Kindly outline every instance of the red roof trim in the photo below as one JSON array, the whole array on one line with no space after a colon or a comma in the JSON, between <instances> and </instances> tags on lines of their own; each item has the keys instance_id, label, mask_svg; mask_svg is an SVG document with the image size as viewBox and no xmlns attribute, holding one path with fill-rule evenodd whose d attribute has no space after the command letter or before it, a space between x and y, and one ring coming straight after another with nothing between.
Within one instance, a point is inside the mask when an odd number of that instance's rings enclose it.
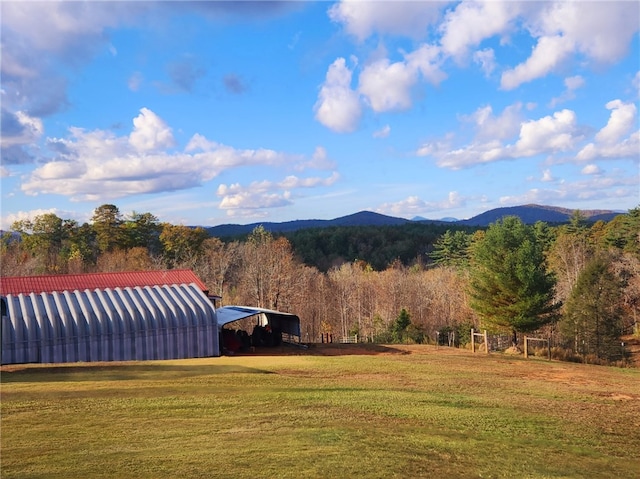
<instances>
[{"instance_id":1,"label":"red roof trim","mask_svg":"<svg viewBox=\"0 0 640 479\"><path fill-rule=\"evenodd\" d=\"M0 277L0 294L4 295L13 294L47 293L80 290L78 291L112 288L123 288L127 287L184 284L195 283L203 292L208 293L207 287L195 274L192 270L182 269L172 270L136 271L125 272L58 275L29 276L21 277Z\"/></svg>"}]
</instances>

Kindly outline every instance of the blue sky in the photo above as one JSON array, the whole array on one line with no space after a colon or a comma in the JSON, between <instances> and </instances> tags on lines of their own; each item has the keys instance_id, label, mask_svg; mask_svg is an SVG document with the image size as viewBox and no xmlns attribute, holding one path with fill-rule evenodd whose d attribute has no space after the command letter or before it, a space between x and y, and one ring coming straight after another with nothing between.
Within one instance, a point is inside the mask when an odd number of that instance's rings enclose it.
<instances>
[{"instance_id":1,"label":"blue sky","mask_svg":"<svg viewBox=\"0 0 640 479\"><path fill-rule=\"evenodd\" d=\"M163 221L186 226L334 218L365 210L401 217L466 218L496 207L534 203L572 208L628 210L640 204L640 134L638 116L640 84L640 4L635 1L524 1L404 2L376 1L306 2L152 2L5 1L1 2L1 227L7 229L13 221L51 212L66 219L88 222L96 206L114 203L123 214L150 212Z\"/></svg>"}]
</instances>

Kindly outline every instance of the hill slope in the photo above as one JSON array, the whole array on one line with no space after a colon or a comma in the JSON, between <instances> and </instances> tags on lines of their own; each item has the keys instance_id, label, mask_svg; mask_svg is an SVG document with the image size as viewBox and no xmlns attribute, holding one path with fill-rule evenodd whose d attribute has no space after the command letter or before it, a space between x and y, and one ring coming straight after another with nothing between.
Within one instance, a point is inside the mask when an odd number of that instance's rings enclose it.
<instances>
[{"instance_id":1,"label":"hill slope","mask_svg":"<svg viewBox=\"0 0 640 479\"><path fill-rule=\"evenodd\" d=\"M230 237L247 235L258 226L262 226L267 230L273 233L288 233L303 229L345 226L386 226L401 225L409 223L430 223L484 227L506 216L518 216L524 223L533 224L539 221L550 223L564 223L569 221L575 210L558 207L531 204L521 206L498 208L490 210L466 220L427 220L423 219L411 220L389 216L369 211L364 211L330 220L297 220L285 222L261 222L244 225L234 224L227 224L206 228L212 236L221 237ZM610 210L581 210L582 215L590 221L604 220L609 221L621 213Z\"/></svg>"}]
</instances>

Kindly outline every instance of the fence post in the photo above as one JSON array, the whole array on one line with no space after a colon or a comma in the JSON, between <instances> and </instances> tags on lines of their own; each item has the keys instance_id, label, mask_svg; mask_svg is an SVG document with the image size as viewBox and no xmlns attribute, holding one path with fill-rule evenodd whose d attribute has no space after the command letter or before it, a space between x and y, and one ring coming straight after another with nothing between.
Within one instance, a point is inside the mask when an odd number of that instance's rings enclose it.
<instances>
[{"instance_id":1,"label":"fence post","mask_svg":"<svg viewBox=\"0 0 640 479\"><path fill-rule=\"evenodd\" d=\"M487 331L485 328L484 333L485 351L486 354L489 354L489 349L488 340Z\"/></svg>"},{"instance_id":2,"label":"fence post","mask_svg":"<svg viewBox=\"0 0 640 479\"><path fill-rule=\"evenodd\" d=\"M524 358L527 359L528 357L528 340L527 336L524 336Z\"/></svg>"},{"instance_id":3,"label":"fence post","mask_svg":"<svg viewBox=\"0 0 640 479\"><path fill-rule=\"evenodd\" d=\"M471 328L471 342L472 352L475 353L475 339L474 328Z\"/></svg>"}]
</instances>

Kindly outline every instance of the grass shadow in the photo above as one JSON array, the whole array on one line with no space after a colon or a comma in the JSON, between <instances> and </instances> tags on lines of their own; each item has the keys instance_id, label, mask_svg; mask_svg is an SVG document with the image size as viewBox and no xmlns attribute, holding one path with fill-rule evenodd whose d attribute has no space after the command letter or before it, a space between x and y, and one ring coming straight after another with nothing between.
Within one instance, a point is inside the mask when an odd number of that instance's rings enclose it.
<instances>
[{"instance_id":1,"label":"grass shadow","mask_svg":"<svg viewBox=\"0 0 640 479\"><path fill-rule=\"evenodd\" d=\"M221 374L273 374L272 371L238 365L183 365L152 363L142 363L121 362L117 363L89 363L62 365L53 365L39 364L6 366L1 369L0 382L7 383L34 382L38 381L55 382L106 381L139 380L151 377L158 377L158 373L166 378L177 377L181 378Z\"/></svg>"}]
</instances>

